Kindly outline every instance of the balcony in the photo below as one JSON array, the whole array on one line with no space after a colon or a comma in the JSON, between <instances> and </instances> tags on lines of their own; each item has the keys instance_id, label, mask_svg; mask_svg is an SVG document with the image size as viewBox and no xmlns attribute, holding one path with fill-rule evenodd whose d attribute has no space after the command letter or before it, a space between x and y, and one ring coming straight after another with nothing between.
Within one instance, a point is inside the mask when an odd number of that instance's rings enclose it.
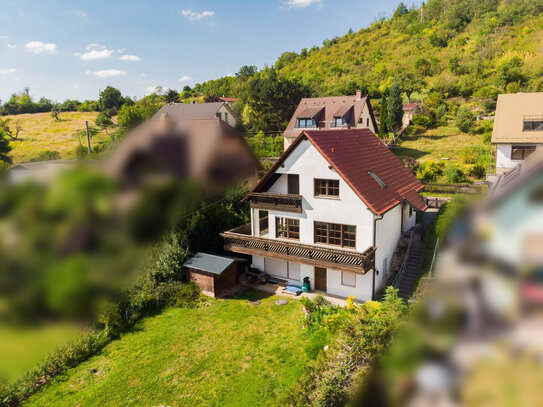
<instances>
[{"instance_id":1,"label":"balcony","mask_svg":"<svg viewBox=\"0 0 543 407\"><path fill-rule=\"evenodd\" d=\"M262 193L253 192L249 195L248 199L252 208L255 208L269 210L274 210L297 213L302 213L302 196L294 194Z\"/></svg>"},{"instance_id":2,"label":"balcony","mask_svg":"<svg viewBox=\"0 0 543 407\"><path fill-rule=\"evenodd\" d=\"M220 234L224 239L224 249L232 252L273 258L327 268L364 274L374 268L375 258L375 247L371 247L362 253L352 251L339 248L332 248L303 244L291 241L253 236L251 234L251 225L247 224Z\"/></svg>"}]
</instances>

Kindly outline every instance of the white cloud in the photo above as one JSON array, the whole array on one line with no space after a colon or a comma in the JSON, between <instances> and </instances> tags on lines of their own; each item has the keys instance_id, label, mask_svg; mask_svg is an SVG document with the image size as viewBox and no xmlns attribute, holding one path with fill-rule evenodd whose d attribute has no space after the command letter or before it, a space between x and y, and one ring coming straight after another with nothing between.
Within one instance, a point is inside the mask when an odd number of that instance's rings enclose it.
<instances>
[{"instance_id":1,"label":"white cloud","mask_svg":"<svg viewBox=\"0 0 543 407\"><path fill-rule=\"evenodd\" d=\"M193 10L182 10L181 14L185 17L191 21L198 21L202 19L214 16L215 13L212 11L204 11L200 13L192 11Z\"/></svg>"},{"instance_id":2,"label":"white cloud","mask_svg":"<svg viewBox=\"0 0 543 407\"><path fill-rule=\"evenodd\" d=\"M87 70L86 69L85 74L87 74L87 75L92 73L92 71L91 70Z\"/></svg>"},{"instance_id":3,"label":"white cloud","mask_svg":"<svg viewBox=\"0 0 543 407\"><path fill-rule=\"evenodd\" d=\"M229 73L228 72L226 76L229 77L234 77L234 74L230 72Z\"/></svg>"},{"instance_id":4,"label":"white cloud","mask_svg":"<svg viewBox=\"0 0 543 407\"><path fill-rule=\"evenodd\" d=\"M85 11L81 10L77 10L75 14L78 16L83 17L85 19L87 19L88 15Z\"/></svg>"},{"instance_id":5,"label":"white cloud","mask_svg":"<svg viewBox=\"0 0 543 407\"><path fill-rule=\"evenodd\" d=\"M284 2L284 3L287 8L304 8L309 6L313 4L321 4L321 0L288 0Z\"/></svg>"},{"instance_id":6,"label":"white cloud","mask_svg":"<svg viewBox=\"0 0 543 407\"><path fill-rule=\"evenodd\" d=\"M54 54L58 53L57 46L56 44L52 43L45 43L41 41L32 41L25 44L26 51L36 54L43 54L41 53L50 54Z\"/></svg>"},{"instance_id":7,"label":"white cloud","mask_svg":"<svg viewBox=\"0 0 543 407\"><path fill-rule=\"evenodd\" d=\"M76 85L72 85L74 86L72 87L77 89L81 87L79 84L75 84Z\"/></svg>"},{"instance_id":8,"label":"white cloud","mask_svg":"<svg viewBox=\"0 0 543 407\"><path fill-rule=\"evenodd\" d=\"M8 39L8 36L6 35L0 35L0 39Z\"/></svg>"},{"instance_id":9,"label":"white cloud","mask_svg":"<svg viewBox=\"0 0 543 407\"><path fill-rule=\"evenodd\" d=\"M146 74L145 73L142 73L138 76L142 78L146 77Z\"/></svg>"},{"instance_id":10,"label":"white cloud","mask_svg":"<svg viewBox=\"0 0 543 407\"><path fill-rule=\"evenodd\" d=\"M135 55L130 55L126 54L128 55L123 55L119 57L119 60L135 62L141 61L142 58L139 57Z\"/></svg>"},{"instance_id":11,"label":"white cloud","mask_svg":"<svg viewBox=\"0 0 543 407\"><path fill-rule=\"evenodd\" d=\"M14 73L18 71L17 69L13 68L0 68L0 75L4 75L10 73Z\"/></svg>"},{"instance_id":12,"label":"white cloud","mask_svg":"<svg viewBox=\"0 0 543 407\"><path fill-rule=\"evenodd\" d=\"M118 76L122 76L126 75L126 72L124 71L113 69L105 69L107 70L102 70L93 72L93 76L94 75L101 78L106 78Z\"/></svg>"},{"instance_id":13,"label":"white cloud","mask_svg":"<svg viewBox=\"0 0 543 407\"><path fill-rule=\"evenodd\" d=\"M89 44L86 48L86 52L82 53L77 52L73 55L80 57L81 60L91 60L106 59L111 57L114 51L108 49L104 46L99 44Z\"/></svg>"},{"instance_id":14,"label":"white cloud","mask_svg":"<svg viewBox=\"0 0 543 407\"><path fill-rule=\"evenodd\" d=\"M158 86L150 86L145 89L145 95L148 95L154 93L157 89L157 88L161 89L160 88L164 89L164 87L160 85L156 85Z\"/></svg>"},{"instance_id":15,"label":"white cloud","mask_svg":"<svg viewBox=\"0 0 543 407\"><path fill-rule=\"evenodd\" d=\"M178 79L180 80L177 81L182 82L184 82L189 81L194 79L194 78L187 75L185 75Z\"/></svg>"},{"instance_id":16,"label":"white cloud","mask_svg":"<svg viewBox=\"0 0 543 407\"><path fill-rule=\"evenodd\" d=\"M11 44L8 43L7 46L9 49L13 49L17 48L17 45Z\"/></svg>"}]
</instances>

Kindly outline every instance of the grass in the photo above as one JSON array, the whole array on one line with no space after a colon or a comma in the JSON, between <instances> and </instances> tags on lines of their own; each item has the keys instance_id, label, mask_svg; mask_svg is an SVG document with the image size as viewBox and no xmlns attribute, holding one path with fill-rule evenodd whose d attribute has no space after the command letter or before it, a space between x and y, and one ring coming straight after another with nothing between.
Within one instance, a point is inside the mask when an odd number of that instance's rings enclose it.
<instances>
[{"instance_id":1,"label":"grass","mask_svg":"<svg viewBox=\"0 0 543 407\"><path fill-rule=\"evenodd\" d=\"M292 299L286 306L276 306L276 298L257 291L249 291L237 298L225 300L213 300L209 306L196 309L171 308L158 315L141 320L133 330L105 347L101 353L55 379L48 385L29 399L27 405L34 406L139 405L152 406L166 405L253 406L276 405L277 398L293 385L302 372L309 359L305 350L308 340L300 326L303 315L301 302ZM248 299L262 298L262 305L249 306Z\"/></svg>"},{"instance_id":2,"label":"grass","mask_svg":"<svg viewBox=\"0 0 543 407\"><path fill-rule=\"evenodd\" d=\"M70 324L49 324L31 327L16 327L2 323L0 326L0 377L9 381L15 380L26 371L34 367L35 365L58 347L75 338L81 332L78 328Z\"/></svg>"},{"instance_id":3,"label":"grass","mask_svg":"<svg viewBox=\"0 0 543 407\"><path fill-rule=\"evenodd\" d=\"M428 130L425 134L419 135L407 135L402 137L401 144L392 148L391 151L401 159L409 156L414 158L421 162L432 160L439 162L443 160L447 166L456 165L463 165L460 156L461 149L466 146L475 147L481 147L490 149L490 147L483 142L483 138L481 134L472 135L460 132L453 124L447 126L443 126Z\"/></svg>"},{"instance_id":4,"label":"grass","mask_svg":"<svg viewBox=\"0 0 543 407\"><path fill-rule=\"evenodd\" d=\"M10 155L14 164L23 162L27 162L38 157L44 151L56 151L60 154L61 158L68 159L75 158L74 150L79 143L77 136L74 136L74 131L85 129L85 121L89 121L89 126L93 126L98 112L64 112L59 115L60 120L51 117L49 113L44 113L24 114L8 116L3 116L2 119L8 118L12 119L10 126L15 130L15 122L19 122L22 128L18 140L10 141L10 145L12 148ZM91 139L91 145L107 138L105 131L102 131Z\"/></svg>"}]
</instances>

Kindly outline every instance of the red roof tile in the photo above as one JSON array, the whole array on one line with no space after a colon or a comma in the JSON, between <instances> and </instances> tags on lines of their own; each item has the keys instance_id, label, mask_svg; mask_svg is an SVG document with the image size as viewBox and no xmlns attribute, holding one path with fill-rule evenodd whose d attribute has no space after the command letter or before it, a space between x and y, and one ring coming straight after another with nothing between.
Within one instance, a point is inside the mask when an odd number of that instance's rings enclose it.
<instances>
[{"instance_id":1,"label":"red roof tile","mask_svg":"<svg viewBox=\"0 0 543 407\"><path fill-rule=\"evenodd\" d=\"M426 206L423 200L418 194L424 187L386 146L368 129L352 129L348 130L311 130L305 131L296 139L254 189L256 193L268 188L268 183L276 169L305 136L345 181L375 214L379 215L386 212L403 201L407 201L418 210L425 210ZM371 171L387 185L383 188L370 173Z\"/></svg>"}]
</instances>

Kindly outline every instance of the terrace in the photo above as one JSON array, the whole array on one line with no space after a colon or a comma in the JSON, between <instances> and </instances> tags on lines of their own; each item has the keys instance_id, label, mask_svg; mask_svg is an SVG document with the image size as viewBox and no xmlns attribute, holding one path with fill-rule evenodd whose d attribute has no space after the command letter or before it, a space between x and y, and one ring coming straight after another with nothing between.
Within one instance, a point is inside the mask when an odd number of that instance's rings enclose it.
<instances>
[{"instance_id":1,"label":"terrace","mask_svg":"<svg viewBox=\"0 0 543 407\"><path fill-rule=\"evenodd\" d=\"M362 253L351 250L313 245L309 245L280 239L271 239L266 237L252 236L250 224L246 224L221 234L224 239L224 249L232 252L265 257L308 264L319 267L330 268L338 270L364 274L373 269L375 261L375 247L370 247Z\"/></svg>"}]
</instances>

